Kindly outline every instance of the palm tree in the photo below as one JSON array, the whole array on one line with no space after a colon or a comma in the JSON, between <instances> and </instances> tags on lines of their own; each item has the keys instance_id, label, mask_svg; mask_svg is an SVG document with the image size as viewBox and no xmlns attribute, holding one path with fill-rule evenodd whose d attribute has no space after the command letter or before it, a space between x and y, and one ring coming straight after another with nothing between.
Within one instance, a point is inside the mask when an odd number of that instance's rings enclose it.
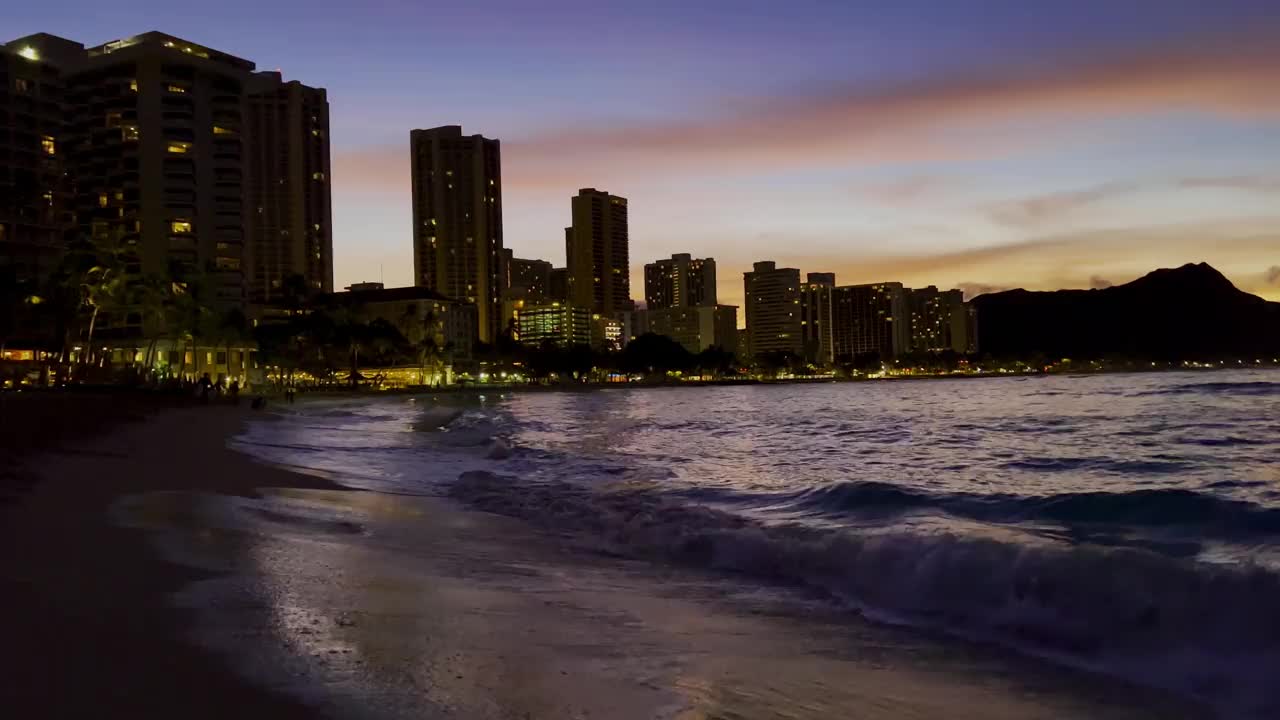
<instances>
[{"instance_id":1,"label":"palm tree","mask_svg":"<svg viewBox=\"0 0 1280 720\"><path fill-rule=\"evenodd\" d=\"M172 273L170 285L173 300L171 333L182 342L179 377L185 375L187 351L190 347L195 367L199 368L198 353L200 339L210 334L213 318L213 314L205 300L203 276L198 274L184 274L175 268Z\"/></svg>"},{"instance_id":2,"label":"palm tree","mask_svg":"<svg viewBox=\"0 0 1280 720\"><path fill-rule=\"evenodd\" d=\"M123 268L109 260L91 268L83 275L80 283L83 306L91 309L85 344L86 349L82 357L82 363L92 362L94 351L94 333L99 315L105 308L108 312L123 305L123 296L126 286Z\"/></svg>"},{"instance_id":3,"label":"palm tree","mask_svg":"<svg viewBox=\"0 0 1280 720\"><path fill-rule=\"evenodd\" d=\"M223 313L218 319L217 331L217 338L223 346L227 363L228 376L231 375L230 361L232 344L240 344L245 337L248 321L243 311L238 308L231 308Z\"/></svg>"},{"instance_id":4,"label":"palm tree","mask_svg":"<svg viewBox=\"0 0 1280 720\"><path fill-rule=\"evenodd\" d=\"M172 282L154 275L145 277L133 284L130 290L130 304L139 308L142 314L144 335L149 339L144 364L145 372L151 373L155 365L159 338L169 329L173 312L175 287Z\"/></svg>"}]
</instances>

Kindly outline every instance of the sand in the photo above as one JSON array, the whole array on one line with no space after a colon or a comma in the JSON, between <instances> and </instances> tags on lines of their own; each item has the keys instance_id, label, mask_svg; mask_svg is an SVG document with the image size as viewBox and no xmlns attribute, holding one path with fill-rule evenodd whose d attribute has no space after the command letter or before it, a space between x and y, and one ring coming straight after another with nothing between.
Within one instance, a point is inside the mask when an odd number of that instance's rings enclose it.
<instances>
[{"instance_id":1,"label":"sand","mask_svg":"<svg viewBox=\"0 0 1280 720\"><path fill-rule=\"evenodd\" d=\"M121 496L160 490L192 490L249 495L259 486L330 488L323 480L269 468L225 448L225 439L242 425L248 409L223 406L162 410L148 421L127 423L60 449L8 460L13 476L36 481L23 495L0 508L1 595L5 614L3 639L5 667L0 678L0 704L11 717L221 718L252 715L277 718L312 717L302 705L256 688L236 677L221 660L185 641L189 615L170 606L170 594L202 575L160 560L143 532L112 526L107 509ZM91 406L90 417L140 418L164 403L113 398L64 400L43 398L36 402L65 409ZM62 433L72 437L103 430L110 418ZM14 402L6 406L6 423L21 424ZM40 420L51 433L53 423L46 417ZM38 413L26 413L30 425Z\"/></svg>"}]
</instances>

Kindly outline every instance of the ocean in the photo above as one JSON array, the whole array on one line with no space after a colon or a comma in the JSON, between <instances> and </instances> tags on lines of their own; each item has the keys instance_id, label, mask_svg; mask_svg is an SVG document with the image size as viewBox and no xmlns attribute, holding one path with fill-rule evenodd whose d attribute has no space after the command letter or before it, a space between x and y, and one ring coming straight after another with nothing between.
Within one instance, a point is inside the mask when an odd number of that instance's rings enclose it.
<instances>
[{"instance_id":1,"label":"ocean","mask_svg":"<svg viewBox=\"0 0 1280 720\"><path fill-rule=\"evenodd\" d=\"M329 477L366 499L342 505L302 494L203 510L244 532L250 510L260 536L266 522L292 516L293 550L274 550L293 570L357 541L369 566L395 565L395 583L426 572L413 561L415 543L451 543L444 530L415 528L416 503L457 509L457 544L448 573L460 594L468 584L517 594L551 586L594 608L604 593L696 603L701 624L744 618L728 636L757 636L775 662L726 672L718 689L781 682L771 693L692 715L698 686L673 681L712 639L674 641L635 627L609 645L646 646L591 671L644 675L672 717L943 717L905 698L942 697L936 712L959 718L967 702L975 717L1103 717L1117 708L1159 707L1166 697L1230 717L1280 715L1280 382L1275 371L1230 371L815 384L306 398L252 423L232 446L261 460ZM353 672L364 685L344 697L401 697L387 706L430 694L418 680L389 690L376 672ZM893 674L881 698L869 687L849 699L838 693L887 668L920 675ZM548 626L622 633L598 612L589 620L544 617ZM494 562L548 542L538 556L495 574ZM639 606L619 612L639 625L666 626ZM423 648L411 643L383 652L407 661ZM897 650L867 661L866 644ZM253 572L273 573L267 552ZM191 597L193 606L216 607L216 601ZM831 657L859 655L851 668ZM408 602L397 613L427 612ZM497 533L525 539L505 545ZM359 610L359 594L343 601Z\"/></svg>"}]
</instances>

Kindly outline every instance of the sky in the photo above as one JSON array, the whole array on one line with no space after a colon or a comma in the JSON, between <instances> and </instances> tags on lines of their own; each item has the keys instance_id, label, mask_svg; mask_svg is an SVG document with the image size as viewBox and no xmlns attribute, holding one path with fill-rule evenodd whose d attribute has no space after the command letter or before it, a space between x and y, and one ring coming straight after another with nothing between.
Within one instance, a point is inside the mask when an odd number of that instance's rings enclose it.
<instances>
[{"instance_id":1,"label":"sky","mask_svg":"<svg viewBox=\"0 0 1280 720\"><path fill-rule=\"evenodd\" d=\"M156 29L245 58L330 93L336 286L380 278L389 286L412 284L409 130L451 124L502 141L505 244L518 256L564 264L563 229L569 223L571 195L589 186L629 198L633 297L643 299L642 264L680 252L717 259L721 303L741 303L743 271L763 259L808 272L835 272L839 283L892 281L963 288L970 294L1008 288L1099 287L1129 281L1155 268L1207 260L1244 290L1280 301L1280 3L1273 0L917 0L555 1L225 0L188 9L171 2L115 2L109 12L85 0L46 0L5 9L0 38L45 31L92 45Z\"/></svg>"}]
</instances>

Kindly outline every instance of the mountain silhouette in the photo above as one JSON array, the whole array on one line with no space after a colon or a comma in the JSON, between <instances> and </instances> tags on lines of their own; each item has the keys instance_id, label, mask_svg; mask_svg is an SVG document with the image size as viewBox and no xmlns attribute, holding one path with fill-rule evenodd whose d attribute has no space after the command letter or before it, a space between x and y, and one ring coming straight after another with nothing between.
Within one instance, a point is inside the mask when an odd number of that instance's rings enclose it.
<instances>
[{"instance_id":1,"label":"mountain silhouette","mask_svg":"<svg viewBox=\"0 0 1280 720\"><path fill-rule=\"evenodd\" d=\"M972 301L977 309L980 350L999 357L1043 353L1051 358L1096 358L1110 355L1168 360L1280 357L1280 304L1243 292L1209 264L1199 262L1172 269L1159 269L1127 284L1102 289L1037 292L1015 290L979 296Z\"/></svg>"}]
</instances>

